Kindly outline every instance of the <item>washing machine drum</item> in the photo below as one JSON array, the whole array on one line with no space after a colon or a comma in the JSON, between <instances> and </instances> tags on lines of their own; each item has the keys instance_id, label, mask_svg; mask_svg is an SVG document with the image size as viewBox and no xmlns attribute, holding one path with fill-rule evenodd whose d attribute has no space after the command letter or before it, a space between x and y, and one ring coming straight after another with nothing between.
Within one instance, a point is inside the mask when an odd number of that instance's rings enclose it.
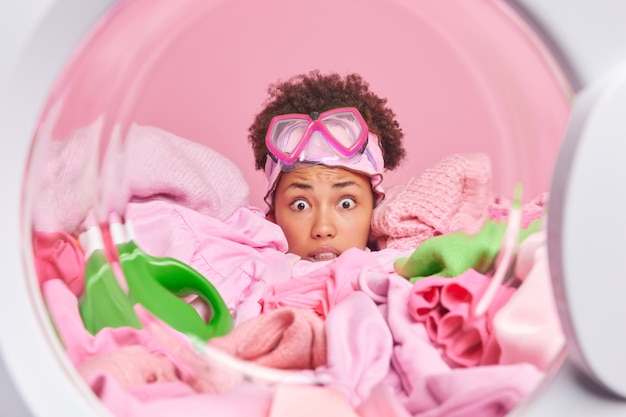
<instances>
[{"instance_id":1,"label":"washing machine drum","mask_svg":"<svg viewBox=\"0 0 626 417\"><path fill-rule=\"evenodd\" d=\"M346 415L372 415L384 407L397 415L447 415L465 410L467 415L505 415L537 390L564 360L566 339L552 293L546 234L551 178L570 113L573 91L556 61L523 19L505 2L368 2L323 0L308 8L294 1L213 3L196 0L161 2L139 0L116 4L91 31L55 83L37 126L24 186L27 257L32 267L33 296L46 306L54 333L51 343L64 355L69 373L114 415L203 415L212 409L223 415L287 415L340 410ZM266 104L268 86L311 71L359 74L393 111L403 133L407 155L401 168L383 174L386 199L373 211L372 232L378 246L375 251L348 251L331 263L295 262L278 227L264 218L266 178L256 169L247 129Z\"/></svg>"}]
</instances>

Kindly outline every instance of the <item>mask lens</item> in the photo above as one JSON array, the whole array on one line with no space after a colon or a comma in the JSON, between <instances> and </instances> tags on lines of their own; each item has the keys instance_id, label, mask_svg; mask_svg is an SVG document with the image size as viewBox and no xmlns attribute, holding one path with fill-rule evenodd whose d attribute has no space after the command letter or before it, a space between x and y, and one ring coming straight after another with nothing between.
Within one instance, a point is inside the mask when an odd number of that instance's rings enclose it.
<instances>
[{"instance_id":1,"label":"mask lens","mask_svg":"<svg viewBox=\"0 0 626 417\"><path fill-rule=\"evenodd\" d=\"M285 119L275 123L270 139L275 148L279 150L286 155L291 155L294 151L294 150L303 138L304 133L308 124L308 121L299 119Z\"/></svg>"},{"instance_id":2,"label":"mask lens","mask_svg":"<svg viewBox=\"0 0 626 417\"><path fill-rule=\"evenodd\" d=\"M322 122L327 129L331 133L337 144L347 152L355 146L361 137L364 129L359 120L353 112L349 111L343 111L345 112L334 113L323 117Z\"/></svg>"}]
</instances>

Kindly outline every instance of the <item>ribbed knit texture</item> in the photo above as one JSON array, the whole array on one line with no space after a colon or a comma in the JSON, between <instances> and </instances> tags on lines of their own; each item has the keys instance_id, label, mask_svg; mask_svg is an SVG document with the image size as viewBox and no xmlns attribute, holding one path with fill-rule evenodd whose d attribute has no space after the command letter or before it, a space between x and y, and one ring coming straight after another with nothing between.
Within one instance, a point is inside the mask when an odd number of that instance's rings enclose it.
<instances>
[{"instance_id":1,"label":"ribbed knit texture","mask_svg":"<svg viewBox=\"0 0 626 417\"><path fill-rule=\"evenodd\" d=\"M374 210L372 221L372 236L376 241L380 249L388 248L401 249L414 249L427 239L435 235L463 230L468 233L474 233L478 231L487 217L487 209L492 197L492 171L490 159L483 153L452 154L421 174L410 179L406 184L393 187L386 192L386 198Z\"/></svg>"}]
</instances>

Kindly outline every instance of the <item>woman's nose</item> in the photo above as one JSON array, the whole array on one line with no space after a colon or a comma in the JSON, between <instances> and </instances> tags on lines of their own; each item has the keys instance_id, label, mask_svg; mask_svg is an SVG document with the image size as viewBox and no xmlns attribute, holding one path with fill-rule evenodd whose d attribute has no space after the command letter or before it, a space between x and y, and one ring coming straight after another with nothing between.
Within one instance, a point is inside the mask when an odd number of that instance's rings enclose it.
<instances>
[{"instance_id":1,"label":"woman's nose","mask_svg":"<svg viewBox=\"0 0 626 417\"><path fill-rule=\"evenodd\" d=\"M313 238L318 239L332 237L334 237L336 233L336 228L333 221L332 216L328 213L324 211L319 211L316 216L314 223L312 227L311 234Z\"/></svg>"}]
</instances>

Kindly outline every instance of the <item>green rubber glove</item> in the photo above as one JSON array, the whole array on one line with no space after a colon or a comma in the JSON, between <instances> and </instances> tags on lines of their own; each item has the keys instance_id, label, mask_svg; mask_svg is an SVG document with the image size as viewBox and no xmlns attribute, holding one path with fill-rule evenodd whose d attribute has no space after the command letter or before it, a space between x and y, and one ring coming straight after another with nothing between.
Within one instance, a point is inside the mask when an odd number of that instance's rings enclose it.
<instances>
[{"instance_id":1,"label":"green rubber glove","mask_svg":"<svg viewBox=\"0 0 626 417\"><path fill-rule=\"evenodd\" d=\"M397 273L413 282L428 276L456 277L471 268L481 273L486 273L492 266L498 253L507 225L506 221L495 221L487 220L477 234L470 235L464 232L457 232L436 236L425 241L407 258L399 258L394 263L394 268ZM523 241L528 235L540 229L540 219L536 219L525 229L520 230L519 241Z\"/></svg>"}]
</instances>

